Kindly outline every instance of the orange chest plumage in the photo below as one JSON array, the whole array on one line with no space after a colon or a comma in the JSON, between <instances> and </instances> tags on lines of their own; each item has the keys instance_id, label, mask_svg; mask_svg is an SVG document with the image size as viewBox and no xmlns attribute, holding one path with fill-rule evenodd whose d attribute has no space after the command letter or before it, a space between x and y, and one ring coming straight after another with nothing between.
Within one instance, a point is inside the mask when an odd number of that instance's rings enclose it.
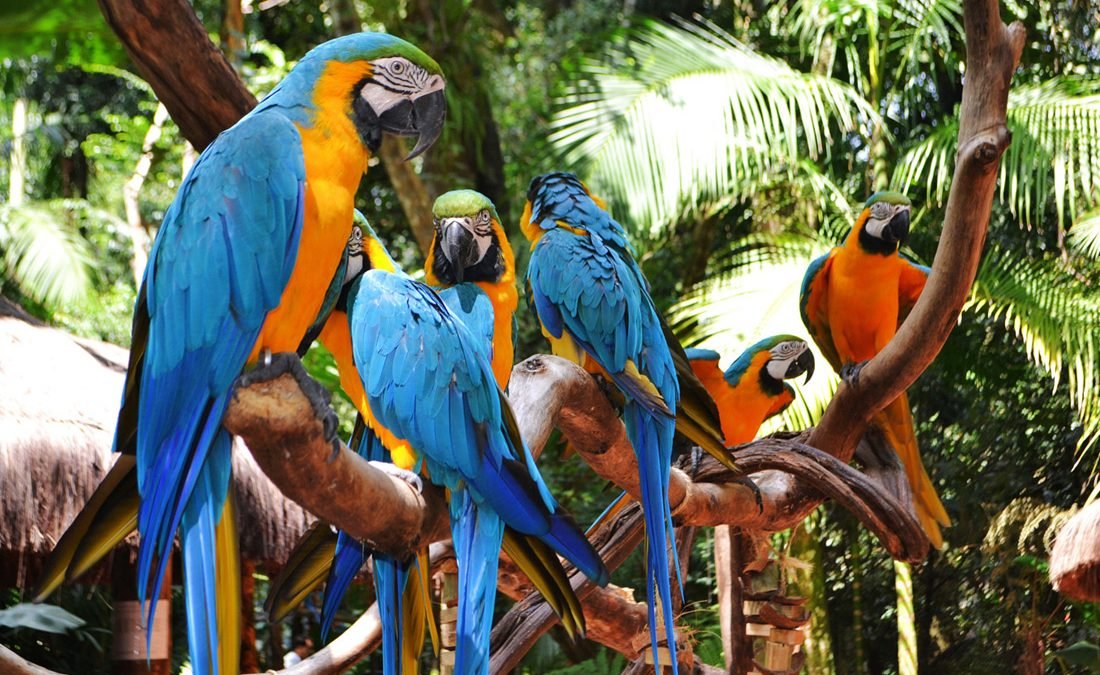
<instances>
[{"instance_id":1,"label":"orange chest plumage","mask_svg":"<svg viewBox=\"0 0 1100 675\"><path fill-rule=\"evenodd\" d=\"M303 221L295 264L278 306L268 314L250 358L253 362L261 350L266 349L276 352L296 350L298 343L317 317L326 291L334 275L347 244L351 229L355 194L369 157L350 118L351 97L346 93L369 71L369 64L332 63L319 79L313 99L315 113L312 125L299 125L306 172Z\"/></svg>"},{"instance_id":2,"label":"orange chest plumage","mask_svg":"<svg viewBox=\"0 0 1100 675\"><path fill-rule=\"evenodd\" d=\"M861 362L869 359L879 352L896 332L899 309L899 283L903 261L896 255L885 256L866 253L853 246L845 246L835 255L828 279L828 322L839 357L844 362Z\"/></svg>"}]
</instances>

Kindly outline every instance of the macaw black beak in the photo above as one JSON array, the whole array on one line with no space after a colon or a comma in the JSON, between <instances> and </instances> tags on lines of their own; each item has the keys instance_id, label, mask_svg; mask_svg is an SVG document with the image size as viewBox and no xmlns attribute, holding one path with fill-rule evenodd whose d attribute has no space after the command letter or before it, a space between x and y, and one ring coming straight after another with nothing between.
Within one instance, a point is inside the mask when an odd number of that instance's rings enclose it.
<instances>
[{"instance_id":1,"label":"macaw black beak","mask_svg":"<svg viewBox=\"0 0 1100 675\"><path fill-rule=\"evenodd\" d=\"M379 123L383 131L402 136L417 136L416 145L406 158L408 160L420 155L434 144L441 134L446 114L446 102L443 90L436 90L411 100L403 100L389 108L379 116Z\"/></svg>"},{"instance_id":2,"label":"macaw black beak","mask_svg":"<svg viewBox=\"0 0 1100 675\"><path fill-rule=\"evenodd\" d=\"M806 376L804 383L808 383L813 374L815 366L815 361L813 353L807 348L799 357L792 362L788 368L785 379L795 378L805 372Z\"/></svg>"},{"instance_id":3,"label":"macaw black beak","mask_svg":"<svg viewBox=\"0 0 1100 675\"><path fill-rule=\"evenodd\" d=\"M462 283L466 266L477 262L478 247L472 233L458 221L451 221L444 224L439 233L440 239L440 248L444 256L450 264L455 278L455 283Z\"/></svg>"},{"instance_id":4,"label":"macaw black beak","mask_svg":"<svg viewBox=\"0 0 1100 675\"><path fill-rule=\"evenodd\" d=\"M897 212L883 230L883 239L888 242L904 243L907 239L909 233L910 219L910 212L907 208Z\"/></svg>"}]
</instances>

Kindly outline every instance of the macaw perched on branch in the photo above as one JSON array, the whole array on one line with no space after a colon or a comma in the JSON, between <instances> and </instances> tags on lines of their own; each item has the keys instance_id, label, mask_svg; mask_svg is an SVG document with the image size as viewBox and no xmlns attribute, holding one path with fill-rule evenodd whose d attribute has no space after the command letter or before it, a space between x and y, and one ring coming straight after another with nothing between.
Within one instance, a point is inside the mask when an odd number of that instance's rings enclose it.
<instances>
[{"instance_id":1,"label":"macaw perched on branch","mask_svg":"<svg viewBox=\"0 0 1100 675\"><path fill-rule=\"evenodd\" d=\"M493 357L493 372L503 390L510 372L515 301L514 258L491 202L477 192L461 190L444 194L436 201L436 227L431 250L443 264L434 263L430 253L427 265L429 278L439 284L438 290L450 309L477 335L482 335ZM327 577L321 629L326 635L343 595L370 552L364 545L343 534L322 525L313 528L300 540L287 564L274 580L265 606L275 621L286 615ZM426 621L434 633L426 591L427 559L419 559L420 584L406 584L413 561L399 561L374 553L375 581L383 624L384 672L414 672ZM558 613L570 635L584 635L584 613L556 554L543 542L505 527L504 548ZM345 289L319 339L332 349L339 366L342 384L366 415L370 410L353 362L347 316L347 293ZM396 265L364 219L357 213L358 248L365 250L367 268L396 271ZM358 424L352 443L366 459L388 462L391 455L374 433ZM464 222L474 238L486 238L479 255L460 260L457 247L443 244L456 239L452 227L462 227ZM363 267L354 263L348 266L348 284L355 279ZM483 217L490 218L490 229L473 227ZM401 670L393 654L403 651ZM456 276L469 280L455 285ZM504 338L498 345L494 332Z\"/></svg>"},{"instance_id":2,"label":"macaw perched on branch","mask_svg":"<svg viewBox=\"0 0 1100 675\"><path fill-rule=\"evenodd\" d=\"M474 335L433 290L397 271L371 270L353 284L348 314L354 361L368 405L366 424L377 432L385 444L388 436L408 448L408 457L390 447L395 463L402 467L423 465L432 481L449 489L453 540L459 567L459 613L457 627L456 673L488 672L489 638L495 594L497 563L505 523L519 534L539 539L576 565L588 578L605 585L609 574L599 556L570 517L551 497L519 433L512 411L495 380L485 340Z\"/></svg>"},{"instance_id":3,"label":"macaw perched on branch","mask_svg":"<svg viewBox=\"0 0 1100 675\"><path fill-rule=\"evenodd\" d=\"M369 158L386 133L419 137L410 157L425 151L439 136L445 114L444 80L436 63L413 45L390 35L365 33L336 39L313 49L257 107L208 146L184 181L157 235L135 309L130 365L116 435L115 450L136 454L139 529L142 535L138 559L138 596L143 601L160 587L176 530L181 530L190 659L196 673L238 672L239 566L232 501L227 499L230 466L230 435L220 426L236 377L265 353L294 351L317 318L344 251L352 222L352 201ZM125 488L125 466L106 483ZM110 489L92 500L99 506L111 501ZM82 525L101 533L94 516ZM151 602L146 619L152 626L156 604Z\"/></svg>"},{"instance_id":4,"label":"macaw perched on branch","mask_svg":"<svg viewBox=\"0 0 1100 675\"><path fill-rule=\"evenodd\" d=\"M897 249L908 238L911 206L907 197L895 192L879 192L870 197L844 243L810 264L802 285L801 308L803 320L822 352L837 371L846 379L857 379L860 367L883 349L912 309L925 285L930 269L915 264L900 255ZM943 541L940 526L950 526L950 520L921 461L907 396L904 392L873 418L903 462L912 489L915 508L924 530L933 546L941 549Z\"/></svg>"},{"instance_id":5,"label":"macaw perched on branch","mask_svg":"<svg viewBox=\"0 0 1100 675\"><path fill-rule=\"evenodd\" d=\"M759 341L745 350L723 373L718 366L720 355L715 351L703 349L686 349L692 368L717 404L721 416L722 430L730 447L750 442L755 438L764 421L786 409L795 399L795 390L784 381L806 374L806 383L812 376L815 364L813 353L805 341L793 335L776 335Z\"/></svg>"},{"instance_id":6,"label":"macaw perched on branch","mask_svg":"<svg viewBox=\"0 0 1100 675\"><path fill-rule=\"evenodd\" d=\"M675 552L668 493L677 408L680 398L678 375L664 330L624 230L574 174L552 173L532 179L520 228L531 242L532 254L527 275L530 299L554 353L607 376L626 397L623 412L627 433L637 458L647 538L647 593L652 647L656 656L658 644L656 598L660 600L666 640L676 671L676 648L670 586L669 545Z\"/></svg>"},{"instance_id":7,"label":"macaw perched on branch","mask_svg":"<svg viewBox=\"0 0 1100 675\"><path fill-rule=\"evenodd\" d=\"M474 334L484 334L490 342L494 376L501 389L507 388L514 360L515 314L518 303L514 255L494 205L486 196L473 190L452 190L438 197L433 205L434 235L425 265L426 283L440 290L449 307L459 315L467 315L474 299L482 297L488 301L492 311L479 319L476 315L462 317ZM477 326L487 318L488 324ZM467 289L456 292L449 289Z\"/></svg>"}]
</instances>

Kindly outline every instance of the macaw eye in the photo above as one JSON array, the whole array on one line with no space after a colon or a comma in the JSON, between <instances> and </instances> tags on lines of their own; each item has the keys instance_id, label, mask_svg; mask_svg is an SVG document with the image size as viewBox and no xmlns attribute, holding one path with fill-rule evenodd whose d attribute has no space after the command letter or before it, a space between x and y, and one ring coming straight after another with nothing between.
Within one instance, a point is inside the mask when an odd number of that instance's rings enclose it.
<instances>
[{"instance_id":1,"label":"macaw eye","mask_svg":"<svg viewBox=\"0 0 1100 675\"><path fill-rule=\"evenodd\" d=\"M871 206L871 216L878 221L886 218L891 214L891 206L885 202L877 202Z\"/></svg>"},{"instance_id":2,"label":"macaw eye","mask_svg":"<svg viewBox=\"0 0 1100 675\"><path fill-rule=\"evenodd\" d=\"M391 65L391 69L394 74L399 74L403 72L404 68L404 63L400 61L394 61Z\"/></svg>"}]
</instances>

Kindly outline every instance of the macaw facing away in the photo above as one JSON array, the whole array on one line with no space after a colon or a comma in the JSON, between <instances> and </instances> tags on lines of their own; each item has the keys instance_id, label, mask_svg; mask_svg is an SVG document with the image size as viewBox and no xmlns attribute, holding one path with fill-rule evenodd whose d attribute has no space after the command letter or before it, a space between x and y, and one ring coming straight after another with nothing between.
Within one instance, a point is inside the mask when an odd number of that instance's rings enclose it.
<instances>
[{"instance_id":1,"label":"macaw facing away","mask_svg":"<svg viewBox=\"0 0 1100 675\"><path fill-rule=\"evenodd\" d=\"M911 310L924 287L930 270L915 264L900 255L897 250L909 234L910 202L904 195L893 192L879 192L870 197L844 243L810 264L802 285L801 310L804 323L830 364L844 377L857 377L859 367L884 348ZM938 549L943 543L940 526L950 526L950 521L920 458L907 396L904 392L874 418L903 462L912 489L915 508L929 541Z\"/></svg>"},{"instance_id":2,"label":"macaw facing away","mask_svg":"<svg viewBox=\"0 0 1100 675\"><path fill-rule=\"evenodd\" d=\"M587 540L577 543L569 531L575 528L560 511L551 517L551 533L516 531L508 527L509 554L545 596L572 634L583 634L583 612L555 553L540 538L550 542L561 539L567 546L555 546L572 560L583 561L582 572L607 575ZM267 606L281 613L300 602L329 570L323 613L323 628L326 632L340 600L369 552L362 544L341 533L333 557L329 533L315 530L303 540L273 586ZM426 605L426 559L420 562L421 584L405 584L414 561L398 561L375 553L375 581L383 623L384 669L388 673L398 672L398 663L392 655L403 651L403 672L413 672L423 637L423 626L429 614L413 612L418 604ZM333 353L339 366L342 385L370 423L359 449L368 459L388 461L386 449L395 450L394 460L406 470L416 468L420 449L399 438L375 417L353 355L346 300L341 298L319 338ZM493 311L487 296L472 284L461 284L445 292L472 293L470 298L454 300L463 307L465 321L480 316L478 333L490 333L469 348L488 354L492 339ZM365 235L368 268L379 274L401 274L365 221L360 223ZM402 589L421 592L421 600L402 594ZM442 443L442 437L435 437L434 443ZM495 573L491 587L495 589Z\"/></svg>"},{"instance_id":3,"label":"macaw facing away","mask_svg":"<svg viewBox=\"0 0 1100 675\"><path fill-rule=\"evenodd\" d=\"M641 495L648 543L646 581L652 647L657 654L656 598L660 599L667 644L676 673L676 647L670 588L669 547L675 552L668 495L676 410L681 396L677 372L661 322L624 231L574 174L552 173L532 179L520 228L531 242L532 252L527 275L529 293L544 334L550 341L555 354L606 374L626 398L623 413L627 434L637 457Z\"/></svg>"},{"instance_id":4,"label":"macaw facing away","mask_svg":"<svg viewBox=\"0 0 1100 675\"><path fill-rule=\"evenodd\" d=\"M494 379L487 348L430 288L398 272L371 269L353 284L349 314L354 361L369 405L368 426L405 442L425 468L432 481L449 489L453 540L459 567L459 613L457 627L456 673L488 672L488 641L495 595L497 561L505 523L522 535L535 536L575 564L588 578L605 585L609 572L569 515L551 497L521 437L506 399Z\"/></svg>"},{"instance_id":5,"label":"macaw facing away","mask_svg":"<svg viewBox=\"0 0 1100 675\"><path fill-rule=\"evenodd\" d=\"M413 45L390 35L362 33L327 42L311 51L256 108L217 138L202 154L183 183L157 234L135 309L130 363L114 449L136 454L139 530L138 595L141 602L160 588L176 531L181 529L188 637L192 666L196 673L236 672L240 608L238 558L232 505L224 511L230 471L230 435L220 426L236 377L264 353L295 351L317 317L345 248L352 220L352 201L371 153L378 149L384 132L419 137L412 155L422 152L439 136L445 112L444 81L437 64ZM150 603L145 625L152 625L156 603Z\"/></svg>"},{"instance_id":6,"label":"macaw facing away","mask_svg":"<svg viewBox=\"0 0 1100 675\"><path fill-rule=\"evenodd\" d=\"M812 376L815 364L813 354L806 342L792 335L776 335L759 341L745 350L723 373L718 366L720 355L712 350L698 349L685 350L692 368L717 404L721 416L722 430L730 447L752 442L765 420L785 410L795 399L795 390L784 381L806 374L806 383Z\"/></svg>"}]
</instances>

